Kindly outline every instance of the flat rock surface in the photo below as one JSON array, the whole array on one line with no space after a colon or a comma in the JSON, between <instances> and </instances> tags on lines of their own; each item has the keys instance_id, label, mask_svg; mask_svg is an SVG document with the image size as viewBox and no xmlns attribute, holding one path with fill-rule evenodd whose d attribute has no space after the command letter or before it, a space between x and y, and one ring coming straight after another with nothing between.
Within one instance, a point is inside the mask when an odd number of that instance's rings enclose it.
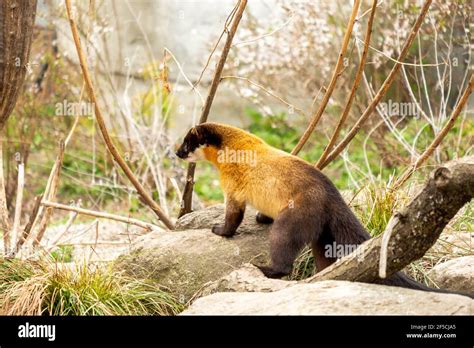
<instances>
[{"instance_id":1,"label":"flat rock surface","mask_svg":"<svg viewBox=\"0 0 474 348\"><path fill-rule=\"evenodd\" d=\"M307 284L298 284L272 292L219 292L198 299L181 315L379 315L473 315L474 300L458 295L442 294L370 284L341 281L322 281L317 283Z\"/></svg>"}]
</instances>

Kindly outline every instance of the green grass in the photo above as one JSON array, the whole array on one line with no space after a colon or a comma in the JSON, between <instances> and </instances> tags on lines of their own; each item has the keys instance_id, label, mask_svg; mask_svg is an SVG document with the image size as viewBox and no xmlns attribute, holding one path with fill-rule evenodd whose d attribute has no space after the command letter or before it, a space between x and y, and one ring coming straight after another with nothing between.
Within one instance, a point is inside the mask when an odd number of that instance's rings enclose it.
<instances>
[{"instance_id":1,"label":"green grass","mask_svg":"<svg viewBox=\"0 0 474 348\"><path fill-rule=\"evenodd\" d=\"M53 251L49 254L54 261L67 263L73 261L73 257L74 247L71 245L60 245Z\"/></svg>"},{"instance_id":2,"label":"green grass","mask_svg":"<svg viewBox=\"0 0 474 348\"><path fill-rule=\"evenodd\" d=\"M27 261L0 259L0 315L174 315L183 310L183 306L169 293L152 282L134 279L109 269L83 265L76 265L72 267L49 261Z\"/></svg>"},{"instance_id":3,"label":"green grass","mask_svg":"<svg viewBox=\"0 0 474 348\"><path fill-rule=\"evenodd\" d=\"M390 190L390 182L387 182L379 180L374 180L367 185L361 190L357 194L353 199L352 208L361 222L373 237L382 233L385 229L390 219L396 210L400 209L408 203L409 197L406 191L402 189L396 191Z\"/></svg>"}]
</instances>

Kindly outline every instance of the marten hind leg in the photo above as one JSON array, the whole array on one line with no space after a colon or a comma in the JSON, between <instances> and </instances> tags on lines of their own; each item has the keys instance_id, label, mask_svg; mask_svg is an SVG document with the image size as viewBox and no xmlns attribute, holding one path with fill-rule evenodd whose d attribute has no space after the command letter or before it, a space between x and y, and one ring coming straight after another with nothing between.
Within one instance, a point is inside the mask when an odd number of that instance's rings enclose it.
<instances>
[{"instance_id":1,"label":"marten hind leg","mask_svg":"<svg viewBox=\"0 0 474 348\"><path fill-rule=\"evenodd\" d=\"M256 217L256 221L259 223L266 224L270 224L274 222L274 220L270 217L263 214L259 212L257 212Z\"/></svg>"},{"instance_id":2,"label":"marten hind leg","mask_svg":"<svg viewBox=\"0 0 474 348\"><path fill-rule=\"evenodd\" d=\"M240 202L230 197L226 198L225 218L225 222L223 225L217 224L212 227L212 232L215 234L226 237L232 237L235 233L238 227L242 221L244 216L245 208L245 202Z\"/></svg>"},{"instance_id":3,"label":"marten hind leg","mask_svg":"<svg viewBox=\"0 0 474 348\"><path fill-rule=\"evenodd\" d=\"M308 220L302 219L298 212L291 209L287 209L276 218L270 232L270 248L271 264L268 266L257 266L264 274L267 278L280 278L291 273L294 261L304 246L308 241L307 237L308 227L312 225Z\"/></svg>"},{"instance_id":4,"label":"marten hind leg","mask_svg":"<svg viewBox=\"0 0 474 348\"><path fill-rule=\"evenodd\" d=\"M313 256L314 256L316 272L320 272L321 271L332 264L337 260L333 253L334 243L333 245L334 240L328 233L323 232L319 238L313 240L311 244Z\"/></svg>"}]
</instances>

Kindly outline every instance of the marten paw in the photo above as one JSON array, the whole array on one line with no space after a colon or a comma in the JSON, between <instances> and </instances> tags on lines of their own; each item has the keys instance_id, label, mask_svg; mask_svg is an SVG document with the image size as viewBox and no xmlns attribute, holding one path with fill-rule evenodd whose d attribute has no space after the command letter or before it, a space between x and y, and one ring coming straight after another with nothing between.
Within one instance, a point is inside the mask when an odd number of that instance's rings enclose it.
<instances>
[{"instance_id":1,"label":"marten paw","mask_svg":"<svg viewBox=\"0 0 474 348\"><path fill-rule=\"evenodd\" d=\"M269 224L273 223L274 220L272 218L265 215L259 212L257 212L256 217L256 221L259 223L265 224Z\"/></svg>"},{"instance_id":2,"label":"marten paw","mask_svg":"<svg viewBox=\"0 0 474 348\"><path fill-rule=\"evenodd\" d=\"M213 226L211 230L214 234L225 237L231 237L234 235L235 231L228 231L225 229L225 225L224 225L217 224Z\"/></svg>"},{"instance_id":3,"label":"marten paw","mask_svg":"<svg viewBox=\"0 0 474 348\"><path fill-rule=\"evenodd\" d=\"M268 266L263 266L254 264L254 266L255 266L261 270L264 275L268 278L281 278L284 276L288 275L288 273L286 273L279 271L275 270L272 268Z\"/></svg>"}]
</instances>

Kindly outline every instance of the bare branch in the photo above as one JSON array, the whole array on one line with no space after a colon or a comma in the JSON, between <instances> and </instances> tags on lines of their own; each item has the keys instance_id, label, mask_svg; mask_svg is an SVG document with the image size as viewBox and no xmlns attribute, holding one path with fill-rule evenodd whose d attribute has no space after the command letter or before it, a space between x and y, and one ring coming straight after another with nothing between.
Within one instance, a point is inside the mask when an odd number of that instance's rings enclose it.
<instances>
[{"instance_id":1,"label":"bare branch","mask_svg":"<svg viewBox=\"0 0 474 348\"><path fill-rule=\"evenodd\" d=\"M56 197L57 190L59 183L60 174L64 156L65 145L64 141L61 140L59 144L58 156L57 157L54 166L55 170L50 183L50 187L45 190L44 199L49 200L54 200ZM41 217L40 223L37 231L36 236L33 242L33 246L37 246L40 242L43 237L50 219L52 215L52 209L46 209Z\"/></svg>"},{"instance_id":2,"label":"bare branch","mask_svg":"<svg viewBox=\"0 0 474 348\"><path fill-rule=\"evenodd\" d=\"M474 85L474 75L471 75L468 85L464 91L458 103L452 113L449 119L445 125L437 135L433 141L419 157L405 172L395 183L393 187L395 190L404 184L410 177L432 154L442 141L449 131L454 125L456 120L461 113L469 97L473 91Z\"/></svg>"},{"instance_id":3,"label":"bare branch","mask_svg":"<svg viewBox=\"0 0 474 348\"><path fill-rule=\"evenodd\" d=\"M234 7L231 12L226 19L223 30L222 31L209 56L202 71L201 71L200 75L197 80L193 85L193 88L199 85L200 82L211 61L212 57L214 54L221 40L225 33L229 31L228 27L230 23L231 23L238 8L240 4L240 0L239 0Z\"/></svg>"},{"instance_id":4,"label":"bare branch","mask_svg":"<svg viewBox=\"0 0 474 348\"><path fill-rule=\"evenodd\" d=\"M4 251L5 255L8 255L10 251L10 223L8 213L6 195L4 174L3 167L3 137L0 142L0 220L1 228L3 235L4 247Z\"/></svg>"},{"instance_id":5,"label":"bare branch","mask_svg":"<svg viewBox=\"0 0 474 348\"><path fill-rule=\"evenodd\" d=\"M422 24L432 2L432 0L426 0L419 15L406 40L398 58L392 69L375 96L372 101L361 116L354 126L339 144L334 149L323 163L319 167L323 168L338 156L360 130L362 126L372 114L378 104L393 82L401 66L400 62L404 60Z\"/></svg>"},{"instance_id":6,"label":"bare branch","mask_svg":"<svg viewBox=\"0 0 474 348\"><path fill-rule=\"evenodd\" d=\"M43 198L43 195L39 195L35 197L35 201L32 212L31 214L28 222L24 228L21 235L18 240L17 243L15 250L15 254L18 252L24 243L28 238L32 229L34 222L38 216L41 205L41 202Z\"/></svg>"},{"instance_id":7,"label":"bare branch","mask_svg":"<svg viewBox=\"0 0 474 348\"><path fill-rule=\"evenodd\" d=\"M71 206L47 201L40 203L46 207L63 210L75 212L79 214L108 219L117 221L138 226L147 230L148 231L157 230L161 230L158 226L145 222L132 218L125 217L113 214L95 211Z\"/></svg>"},{"instance_id":8,"label":"bare branch","mask_svg":"<svg viewBox=\"0 0 474 348\"><path fill-rule=\"evenodd\" d=\"M291 153L296 156L309 138L315 128L321 117L334 90L337 81L341 73L343 62L347 49L359 8L360 4L360 0L355 0L350 18L347 25L339 55L332 75L331 80L319 107L313 116L311 121L304 133Z\"/></svg>"},{"instance_id":9,"label":"bare branch","mask_svg":"<svg viewBox=\"0 0 474 348\"><path fill-rule=\"evenodd\" d=\"M23 198L24 182L24 176L25 178L24 169L24 163L18 163L18 175L17 186L16 199L14 217L12 231L13 240L11 245L16 246L17 244L20 232L20 223L22 211Z\"/></svg>"},{"instance_id":10,"label":"bare branch","mask_svg":"<svg viewBox=\"0 0 474 348\"><path fill-rule=\"evenodd\" d=\"M127 177L134 186L143 200L153 211L157 216L169 229L173 229L174 225L170 219L166 216L159 206L145 190L125 161L119 153L110 136L106 127L105 122L99 107L88 69L85 57L81 45L79 35L75 21L72 17L70 0L65 0L67 14L79 59L81 68L86 85L89 97L94 105L95 115L101 134L108 149L114 159L121 168Z\"/></svg>"},{"instance_id":11,"label":"bare branch","mask_svg":"<svg viewBox=\"0 0 474 348\"><path fill-rule=\"evenodd\" d=\"M293 109L303 116L306 116L305 112L301 109L286 101L282 98L269 90L263 86L245 77L236 76L232 75L228 75L226 76L222 76L221 81L225 79L233 79L242 80L248 82L249 84L258 88L265 92L267 95L271 96L287 106L288 107Z\"/></svg>"},{"instance_id":12,"label":"bare branch","mask_svg":"<svg viewBox=\"0 0 474 348\"><path fill-rule=\"evenodd\" d=\"M248 0L239 0L239 5L236 12L230 29L227 36L225 44L215 71L205 104L202 111L199 122L200 124L207 122L207 120L217 88L221 79L222 72L234 37L246 6ZM194 183L195 163L190 163L187 170L185 187L183 191L183 195L181 207L179 214L180 217L192 211L192 195Z\"/></svg>"},{"instance_id":13,"label":"bare branch","mask_svg":"<svg viewBox=\"0 0 474 348\"><path fill-rule=\"evenodd\" d=\"M353 100L363 74L367 56L372 30L373 22L376 10L377 4L377 0L373 0L370 17L369 18L366 31L364 48L361 56L359 65L353 85L350 94L348 98L344 109L341 115L338 123L332 135L330 140L323 153L316 164L317 168L321 169L321 165L326 159L329 153L332 149L339 135L341 129L347 118L351 108Z\"/></svg>"}]
</instances>

